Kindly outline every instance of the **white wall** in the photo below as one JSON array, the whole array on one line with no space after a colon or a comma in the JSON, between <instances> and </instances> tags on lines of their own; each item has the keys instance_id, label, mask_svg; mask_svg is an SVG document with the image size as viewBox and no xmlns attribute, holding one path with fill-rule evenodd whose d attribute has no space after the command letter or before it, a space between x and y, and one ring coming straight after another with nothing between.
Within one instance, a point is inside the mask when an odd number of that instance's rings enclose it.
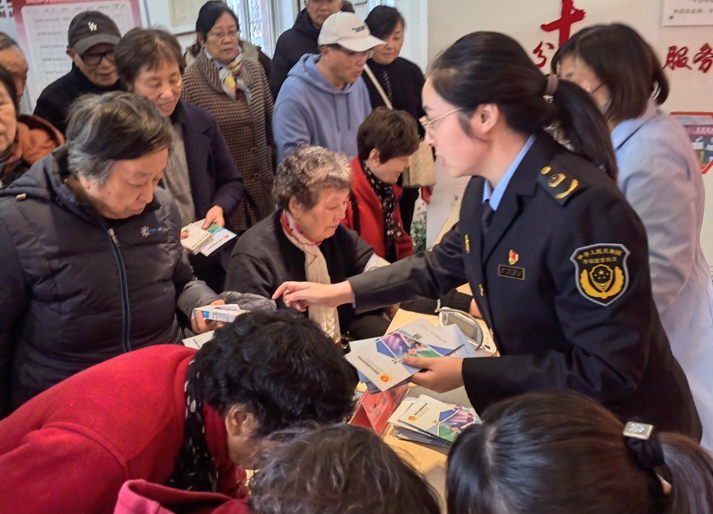
<instances>
[{"instance_id":1,"label":"white wall","mask_svg":"<svg viewBox=\"0 0 713 514\"><path fill-rule=\"evenodd\" d=\"M406 25L404 45L401 54L402 57L416 63L425 71L428 63L428 58L429 54L428 50L428 31L429 27L428 20L428 0L395 0L394 5L401 13L405 20Z\"/></svg>"},{"instance_id":2,"label":"white wall","mask_svg":"<svg viewBox=\"0 0 713 514\"><path fill-rule=\"evenodd\" d=\"M664 63L668 47L672 45L689 47L689 63L694 70L667 70L673 92L663 107L666 111L683 110L713 112L713 69L706 74L701 73L691 61L703 44L713 45L713 26L681 27L661 27L663 0L575 0L575 6L586 11L585 20L573 26L573 32L593 23L622 22L633 25L657 50ZM514 37L530 52L542 41L556 41L556 34L543 32L539 26L559 18L562 0L433 0L428 3L428 54L430 60L461 36L477 30L490 30L503 32ZM704 178L707 189L707 206L702 235L702 244L709 263L713 264L713 172L709 172ZM437 190L447 189L446 179L441 173ZM429 235L432 214L429 208Z\"/></svg>"}]
</instances>

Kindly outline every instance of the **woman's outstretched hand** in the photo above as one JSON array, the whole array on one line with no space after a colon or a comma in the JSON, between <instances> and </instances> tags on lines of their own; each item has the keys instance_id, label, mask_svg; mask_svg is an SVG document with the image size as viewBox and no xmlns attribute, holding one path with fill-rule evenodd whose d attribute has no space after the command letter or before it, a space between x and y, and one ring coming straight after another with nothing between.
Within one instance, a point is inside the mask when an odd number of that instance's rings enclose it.
<instances>
[{"instance_id":1,"label":"woman's outstretched hand","mask_svg":"<svg viewBox=\"0 0 713 514\"><path fill-rule=\"evenodd\" d=\"M347 281L336 284L324 284L309 282L286 282L279 286L273 295L271 299L276 300L282 296L286 306L295 308L300 311L304 312L308 307L312 305L324 307L335 307L353 302L353 292L350 283Z\"/></svg>"}]
</instances>

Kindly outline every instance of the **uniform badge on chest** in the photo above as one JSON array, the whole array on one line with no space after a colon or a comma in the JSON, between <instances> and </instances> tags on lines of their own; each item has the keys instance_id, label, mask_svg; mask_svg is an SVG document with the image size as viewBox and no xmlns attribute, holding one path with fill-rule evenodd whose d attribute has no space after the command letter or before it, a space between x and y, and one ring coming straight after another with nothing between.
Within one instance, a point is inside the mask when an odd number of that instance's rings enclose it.
<instances>
[{"instance_id":1,"label":"uniform badge on chest","mask_svg":"<svg viewBox=\"0 0 713 514\"><path fill-rule=\"evenodd\" d=\"M519 261L519 254L511 249L508 254L508 265L498 265L498 276L501 277L514 279L519 280L525 280L525 269L521 267L517 267L513 266Z\"/></svg>"}]
</instances>

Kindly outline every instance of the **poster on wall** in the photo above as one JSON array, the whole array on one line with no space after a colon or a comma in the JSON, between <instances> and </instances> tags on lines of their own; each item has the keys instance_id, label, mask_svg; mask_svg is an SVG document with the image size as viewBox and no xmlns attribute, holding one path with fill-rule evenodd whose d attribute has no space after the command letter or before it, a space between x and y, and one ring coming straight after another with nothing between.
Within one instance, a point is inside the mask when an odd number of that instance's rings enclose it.
<instances>
[{"instance_id":1,"label":"poster on wall","mask_svg":"<svg viewBox=\"0 0 713 514\"><path fill-rule=\"evenodd\" d=\"M141 14L138 0L13 0L14 15L19 43L25 53L30 69L27 88L30 99L33 104L44 88L71 70L71 59L66 53L69 23L78 13L89 10L96 10L104 13L115 21L122 34L137 26L141 26Z\"/></svg>"},{"instance_id":2,"label":"poster on wall","mask_svg":"<svg viewBox=\"0 0 713 514\"><path fill-rule=\"evenodd\" d=\"M686 26L713 25L713 0L664 0L663 5L662 26Z\"/></svg>"},{"instance_id":3,"label":"poster on wall","mask_svg":"<svg viewBox=\"0 0 713 514\"><path fill-rule=\"evenodd\" d=\"M691 141L692 146L701 165L702 173L705 174L713 167L713 112L673 112L669 114L683 125Z\"/></svg>"},{"instance_id":4,"label":"poster on wall","mask_svg":"<svg viewBox=\"0 0 713 514\"><path fill-rule=\"evenodd\" d=\"M206 0L150 0L145 3L149 22L149 25L162 27L174 34L185 34L194 31L198 13L200 9Z\"/></svg>"}]
</instances>

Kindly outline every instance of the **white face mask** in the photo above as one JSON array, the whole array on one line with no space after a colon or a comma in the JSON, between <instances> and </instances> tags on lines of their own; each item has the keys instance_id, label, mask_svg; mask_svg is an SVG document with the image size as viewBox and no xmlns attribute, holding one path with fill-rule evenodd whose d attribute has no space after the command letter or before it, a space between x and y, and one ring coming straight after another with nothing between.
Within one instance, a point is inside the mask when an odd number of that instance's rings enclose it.
<instances>
[{"instance_id":1,"label":"white face mask","mask_svg":"<svg viewBox=\"0 0 713 514\"><path fill-rule=\"evenodd\" d=\"M605 115L606 115L606 113L611 104L611 99L607 99L605 102L598 106L601 113Z\"/></svg>"},{"instance_id":2,"label":"white face mask","mask_svg":"<svg viewBox=\"0 0 713 514\"><path fill-rule=\"evenodd\" d=\"M598 105L599 110L604 115L611 104L611 97L604 102L603 103ZM603 82L593 89L591 89L587 88L586 91L593 97L596 92L605 85L604 84Z\"/></svg>"}]
</instances>

